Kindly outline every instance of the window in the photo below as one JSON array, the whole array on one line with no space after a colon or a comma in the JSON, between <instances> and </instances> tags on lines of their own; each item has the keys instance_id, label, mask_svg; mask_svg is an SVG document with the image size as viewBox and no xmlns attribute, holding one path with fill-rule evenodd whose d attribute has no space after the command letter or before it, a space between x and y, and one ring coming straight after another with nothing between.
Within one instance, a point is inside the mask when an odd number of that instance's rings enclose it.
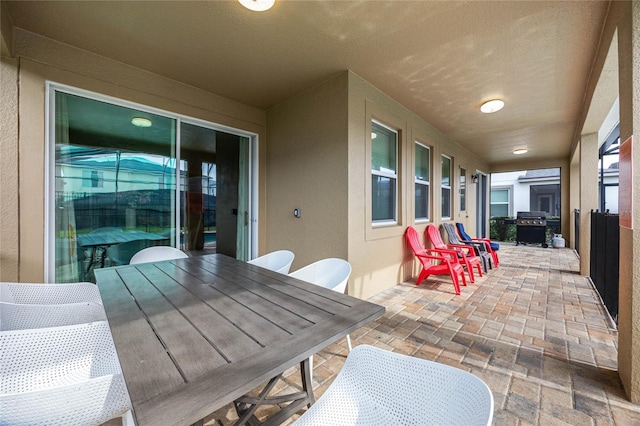
<instances>
[{"instance_id":1,"label":"window","mask_svg":"<svg viewBox=\"0 0 640 426\"><path fill-rule=\"evenodd\" d=\"M397 220L397 188L398 177L397 173L398 167L398 132L387 127L373 120L371 137L372 139L372 185L371 189L372 195L372 220L373 224L395 223Z\"/></svg>"},{"instance_id":2,"label":"window","mask_svg":"<svg viewBox=\"0 0 640 426\"><path fill-rule=\"evenodd\" d=\"M466 211L466 169L464 168L460 168L460 179L459 183L460 187L459 189L460 193L460 211Z\"/></svg>"},{"instance_id":3,"label":"window","mask_svg":"<svg viewBox=\"0 0 640 426\"><path fill-rule=\"evenodd\" d=\"M509 188L492 188L491 192L490 209L490 218L499 217L509 217L511 209L510 206L510 202L511 196Z\"/></svg>"},{"instance_id":4,"label":"window","mask_svg":"<svg viewBox=\"0 0 640 426\"><path fill-rule=\"evenodd\" d=\"M416 141L415 146L415 220L429 220L430 179L430 149Z\"/></svg>"},{"instance_id":5,"label":"window","mask_svg":"<svg viewBox=\"0 0 640 426\"><path fill-rule=\"evenodd\" d=\"M83 170L82 173L83 177L82 182L82 187L91 188L103 188L103 172L94 170Z\"/></svg>"},{"instance_id":6,"label":"window","mask_svg":"<svg viewBox=\"0 0 640 426\"><path fill-rule=\"evenodd\" d=\"M445 155L442 155L441 166L441 177L442 175L441 184L442 218L451 218L451 184L452 180L451 175L451 158Z\"/></svg>"}]
</instances>

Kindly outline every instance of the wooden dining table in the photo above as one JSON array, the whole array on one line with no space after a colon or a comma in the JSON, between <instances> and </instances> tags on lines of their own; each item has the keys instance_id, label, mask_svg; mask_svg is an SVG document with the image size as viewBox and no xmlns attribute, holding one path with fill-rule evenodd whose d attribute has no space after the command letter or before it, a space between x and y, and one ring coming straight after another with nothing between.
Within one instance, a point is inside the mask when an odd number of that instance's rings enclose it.
<instances>
[{"instance_id":1,"label":"wooden dining table","mask_svg":"<svg viewBox=\"0 0 640 426\"><path fill-rule=\"evenodd\" d=\"M386 311L384 307L327 289L220 254L214 254L183 259L99 269L95 274L138 425L192 425L223 406L235 402L241 423L256 423L254 412L261 404L276 402L286 407L265 422L278 425L300 409L314 402L309 371L308 357L380 316ZM299 364L301 374L300 391L292 393L286 405L283 397L268 394L282 373ZM264 386L263 392L250 391Z\"/></svg>"}]
</instances>

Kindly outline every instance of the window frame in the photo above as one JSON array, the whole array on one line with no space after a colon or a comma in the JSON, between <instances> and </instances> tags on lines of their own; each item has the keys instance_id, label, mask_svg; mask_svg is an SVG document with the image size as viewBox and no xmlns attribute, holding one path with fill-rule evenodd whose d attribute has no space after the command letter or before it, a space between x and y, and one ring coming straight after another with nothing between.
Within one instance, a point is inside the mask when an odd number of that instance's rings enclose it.
<instances>
[{"instance_id":1,"label":"window frame","mask_svg":"<svg viewBox=\"0 0 640 426\"><path fill-rule=\"evenodd\" d=\"M459 188L458 187L459 198L459 205L460 213L467 212L467 189L468 185L467 172L466 167L460 165L459 170L459 177L458 182Z\"/></svg>"},{"instance_id":2,"label":"window frame","mask_svg":"<svg viewBox=\"0 0 640 426\"><path fill-rule=\"evenodd\" d=\"M411 181L412 168L409 163L412 158L411 150L408 137L407 122L369 99L365 99L364 131L361 136L364 143L364 154L362 166L362 184L364 188L364 203L362 211L364 218L362 225L364 227L365 241L373 241L381 239L400 237L404 235L406 225L410 220L408 213L411 207L412 199L407 187ZM397 205L396 222L392 223L373 225L372 216L372 176L370 171L372 167L372 126L373 119L398 132L398 158Z\"/></svg>"},{"instance_id":3,"label":"window frame","mask_svg":"<svg viewBox=\"0 0 640 426\"><path fill-rule=\"evenodd\" d=\"M373 205L374 199L373 188L371 188L371 202L370 206L372 215L371 222L372 227L382 227L396 225L398 224L399 215L400 191L399 181L400 159L400 129L395 129L391 126L377 119L373 118L371 121L371 139L371 155L373 161L373 126L374 124L383 128L395 134L395 173L387 172L373 169L372 164L370 164L370 171L371 177L376 176L389 178L395 180L395 195L393 213L394 219L373 220Z\"/></svg>"},{"instance_id":4,"label":"window frame","mask_svg":"<svg viewBox=\"0 0 640 426\"><path fill-rule=\"evenodd\" d=\"M88 176L86 172L89 172L89 170L83 170L82 181L81 187L86 188L104 188L104 175L102 170L96 171L98 170L91 170Z\"/></svg>"},{"instance_id":5,"label":"window frame","mask_svg":"<svg viewBox=\"0 0 640 426\"><path fill-rule=\"evenodd\" d=\"M413 172L414 180L413 191L414 195L413 199L414 203L413 214L414 212L414 221L417 223L422 223L429 222L431 217L432 204L431 201L431 184L433 172L432 161L432 148L424 143L416 139L413 144L414 150ZM419 179L416 175L416 155L418 147L421 147L427 150L428 156L428 173L427 180ZM427 195L427 213L426 217L417 217L416 214L417 199L416 192L416 185L422 185L426 187Z\"/></svg>"},{"instance_id":6,"label":"window frame","mask_svg":"<svg viewBox=\"0 0 640 426\"><path fill-rule=\"evenodd\" d=\"M507 204L507 217L513 217L513 203L514 187L511 185L502 185L498 186L490 187L489 196L489 217L490 221L493 217L491 213L491 208L494 203L492 201L492 195L493 191L507 191L507 202L503 202L495 203L501 205ZM497 217L503 217L501 216L494 216Z\"/></svg>"},{"instance_id":7,"label":"window frame","mask_svg":"<svg viewBox=\"0 0 640 426\"><path fill-rule=\"evenodd\" d=\"M441 220L450 220L453 216L452 179L453 181L453 157L443 153L441 156L441 166L440 170L441 176L440 186L441 192ZM449 160L449 185L444 185L443 162L444 157ZM445 215L442 206L444 206L444 190L449 190L449 215Z\"/></svg>"}]
</instances>

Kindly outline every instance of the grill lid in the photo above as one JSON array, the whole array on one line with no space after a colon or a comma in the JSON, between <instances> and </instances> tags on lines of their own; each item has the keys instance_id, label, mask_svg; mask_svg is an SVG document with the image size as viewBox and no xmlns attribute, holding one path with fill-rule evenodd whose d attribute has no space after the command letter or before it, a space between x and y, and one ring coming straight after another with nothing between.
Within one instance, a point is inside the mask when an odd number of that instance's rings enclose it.
<instances>
[{"instance_id":1,"label":"grill lid","mask_svg":"<svg viewBox=\"0 0 640 426\"><path fill-rule=\"evenodd\" d=\"M546 220L546 218L547 212L541 211L521 211L517 213L517 219L542 219Z\"/></svg>"},{"instance_id":2,"label":"grill lid","mask_svg":"<svg viewBox=\"0 0 640 426\"><path fill-rule=\"evenodd\" d=\"M546 212L542 211L526 211L524 212L518 212L516 224L519 226L546 226Z\"/></svg>"}]
</instances>

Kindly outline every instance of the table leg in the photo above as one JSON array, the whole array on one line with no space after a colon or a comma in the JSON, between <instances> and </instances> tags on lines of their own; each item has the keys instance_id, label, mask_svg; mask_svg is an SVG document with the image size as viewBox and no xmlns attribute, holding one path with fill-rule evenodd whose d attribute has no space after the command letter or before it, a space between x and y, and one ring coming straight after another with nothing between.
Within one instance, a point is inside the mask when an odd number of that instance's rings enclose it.
<instances>
[{"instance_id":1,"label":"table leg","mask_svg":"<svg viewBox=\"0 0 640 426\"><path fill-rule=\"evenodd\" d=\"M300 363L300 370L302 385L302 391L280 396L269 397L268 394L282 377L282 373L270 380L261 392L256 396L246 395L233 402L240 419L234 424L239 425L263 425L267 426L280 424L290 417L305 406L310 407L315 401L311 384L309 359L307 359ZM290 403L272 416L261 423L254 415L256 410L263 405L270 405L283 404Z\"/></svg>"},{"instance_id":2,"label":"table leg","mask_svg":"<svg viewBox=\"0 0 640 426\"><path fill-rule=\"evenodd\" d=\"M105 260L107 256L107 247L105 246L106 247L101 247L102 252L101 255L101 268L104 268L105 262Z\"/></svg>"},{"instance_id":3,"label":"table leg","mask_svg":"<svg viewBox=\"0 0 640 426\"><path fill-rule=\"evenodd\" d=\"M85 274L88 275L88 274L90 270L93 265L96 251L96 247L94 246L92 246L90 250L90 254L89 259L90 259L88 263L87 269Z\"/></svg>"},{"instance_id":4,"label":"table leg","mask_svg":"<svg viewBox=\"0 0 640 426\"><path fill-rule=\"evenodd\" d=\"M312 374L311 369L312 367L311 362L311 358L307 358L302 362L300 364L301 377L303 389L304 392L307 393L308 403L307 407L310 408L315 401L312 384Z\"/></svg>"}]
</instances>

